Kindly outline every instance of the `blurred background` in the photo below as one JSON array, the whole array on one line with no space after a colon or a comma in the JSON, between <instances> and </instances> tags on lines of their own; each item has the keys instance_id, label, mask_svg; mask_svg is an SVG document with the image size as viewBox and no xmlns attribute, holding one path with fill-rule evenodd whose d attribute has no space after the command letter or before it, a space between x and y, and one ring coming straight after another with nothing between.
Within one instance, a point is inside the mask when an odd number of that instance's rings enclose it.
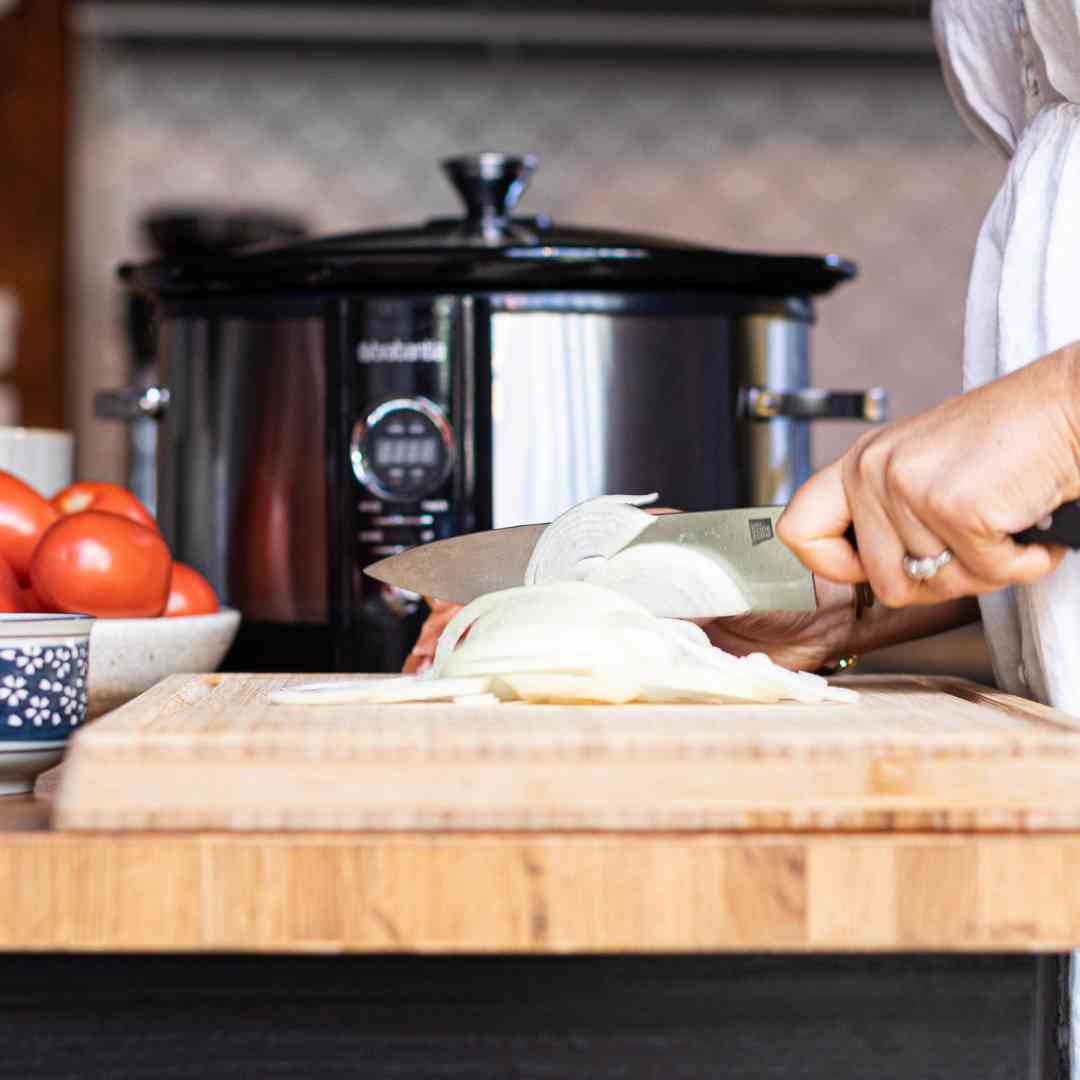
<instances>
[{"instance_id":1,"label":"blurred background","mask_svg":"<svg viewBox=\"0 0 1080 1080\"><path fill-rule=\"evenodd\" d=\"M77 431L81 476L122 480L126 441L121 426L92 419L92 390L126 382L130 359L122 301L113 275L120 260L148 253L140 222L151 208L192 205L277 210L301 217L314 233L412 222L458 210L458 201L436 167L443 155L489 148L537 153L541 165L522 206L566 222L661 232L710 244L774 251L837 252L859 263L860 279L821 301L813 357L815 382L829 387L884 385L898 415L919 409L958 389L963 302L973 242L1004 165L968 133L954 112L936 63L925 2L612 3L595 0L542 8L518 3L223 3L8 0L0 20L0 162L8 178L0 204L0 421L70 426ZM819 465L839 454L860 428L838 423L814 425L814 456ZM29 102L28 79L40 88Z\"/></svg>"}]
</instances>

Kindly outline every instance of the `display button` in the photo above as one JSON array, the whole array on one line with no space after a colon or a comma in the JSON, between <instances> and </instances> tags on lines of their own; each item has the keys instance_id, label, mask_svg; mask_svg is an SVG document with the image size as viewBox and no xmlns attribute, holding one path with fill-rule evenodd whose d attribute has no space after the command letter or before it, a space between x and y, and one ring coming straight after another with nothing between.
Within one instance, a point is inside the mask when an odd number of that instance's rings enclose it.
<instances>
[{"instance_id":1,"label":"display button","mask_svg":"<svg viewBox=\"0 0 1080 1080\"><path fill-rule=\"evenodd\" d=\"M421 510L431 513L443 513L449 511L449 505L448 500L440 499L438 500L425 500L420 503Z\"/></svg>"},{"instance_id":2,"label":"display button","mask_svg":"<svg viewBox=\"0 0 1080 1080\"><path fill-rule=\"evenodd\" d=\"M373 493L393 502L410 502L439 489L452 470L455 450L452 430L441 410L434 403L423 397L389 399L374 408L354 427L350 448L350 455L354 472L358 480Z\"/></svg>"},{"instance_id":3,"label":"display button","mask_svg":"<svg viewBox=\"0 0 1080 1080\"><path fill-rule=\"evenodd\" d=\"M381 543L385 540L385 535L382 530L364 530L359 533L359 541L366 543Z\"/></svg>"},{"instance_id":4,"label":"display button","mask_svg":"<svg viewBox=\"0 0 1080 1080\"><path fill-rule=\"evenodd\" d=\"M361 513L370 513L377 514L383 511L383 503L376 500L361 500L358 505L358 508Z\"/></svg>"},{"instance_id":5,"label":"display button","mask_svg":"<svg viewBox=\"0 0 1080 1080\"><path fill-rule=\"evenodd\" d=\"M435 540L436 535L433 530L425 530L420 533L420 542L425 543L430 542Z\"/></svg>"},{"instance_id":6,"label":"display button","mask_svg":"<svg viewBox=\"0 0 1080 1080\"><path fill-rule=\"evenodd\" d=\"M372 520L372 525L389 527L402 526L430 526L435 522L430 514L414 515L403 515L391 514L377 517Z\"/></svg>"}]
</instances>

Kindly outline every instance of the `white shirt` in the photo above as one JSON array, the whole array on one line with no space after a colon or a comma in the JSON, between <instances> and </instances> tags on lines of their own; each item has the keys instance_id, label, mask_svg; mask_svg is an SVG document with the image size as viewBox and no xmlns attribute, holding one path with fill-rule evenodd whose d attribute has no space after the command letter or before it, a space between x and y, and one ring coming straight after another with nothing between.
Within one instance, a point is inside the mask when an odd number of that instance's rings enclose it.
<instances>
[{"instance_id":1,"label":"white shirt","mask_svg":"<svg viewBox=\"0 0 1080 1080\"><path fill-rule=\"evenodd\" d=\"M1010 373L1080 337L1080 0L934 0L934 29L947 83L961 113L978 135L1010 157L1008 173L981 229L971 275L965 331L964 387L969 389ZM1070 553L1058 570L1033 586L1005 590L981 599L984 626L1000 687L1080 715L1080 553Z\"/></svg>"}]
</instances>

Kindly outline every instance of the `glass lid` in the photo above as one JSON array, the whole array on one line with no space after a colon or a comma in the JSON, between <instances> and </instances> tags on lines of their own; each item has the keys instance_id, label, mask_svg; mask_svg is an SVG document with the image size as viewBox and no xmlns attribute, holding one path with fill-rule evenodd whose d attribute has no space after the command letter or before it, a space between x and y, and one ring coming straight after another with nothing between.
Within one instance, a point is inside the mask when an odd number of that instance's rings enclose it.
<instances>
[{"instance_id":1,"label":"glass lid","mask_svg":"<svg viewBox=\"0 0 1080 1080\"><path fill-rule=\"evenodd\" d=\"M420 226L350 233L224 254L182 257L120 267L120 276L136 288L161 296L211 293L401 288L469 289L590 288L716 288L772 296L821 294L855 275L855 265L836 256L770 254L725 250L652 235L557 225L545 217L514 217L513 212L537 167L536 157L484 153L443 160L442 167L464 202L464 217L432 219Z\"/></svg>"}]
</instances>

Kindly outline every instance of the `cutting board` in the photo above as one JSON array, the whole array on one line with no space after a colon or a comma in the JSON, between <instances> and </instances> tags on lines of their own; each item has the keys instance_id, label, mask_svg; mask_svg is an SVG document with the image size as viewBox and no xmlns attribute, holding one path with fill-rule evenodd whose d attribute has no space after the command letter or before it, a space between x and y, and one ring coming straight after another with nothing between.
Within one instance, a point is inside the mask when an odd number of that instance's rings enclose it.
<instances>
[{"instance_id":1,"label":"cutting board","mask_svg":"<svg viewBox=\"0 0 1080 1080\"><path fill-rule=\"evenodd\" d=\"M334 676L175 675L75 736L55 809L55 825L63 829L206 830L439 830L1032 831L1080 828L1080 719L959 680L906 677L866 677L847 680L862 695L855 705L625 706L439 705L288 707L269 705L267 695L280 687Z\"/></svg>"}]
</instances>

